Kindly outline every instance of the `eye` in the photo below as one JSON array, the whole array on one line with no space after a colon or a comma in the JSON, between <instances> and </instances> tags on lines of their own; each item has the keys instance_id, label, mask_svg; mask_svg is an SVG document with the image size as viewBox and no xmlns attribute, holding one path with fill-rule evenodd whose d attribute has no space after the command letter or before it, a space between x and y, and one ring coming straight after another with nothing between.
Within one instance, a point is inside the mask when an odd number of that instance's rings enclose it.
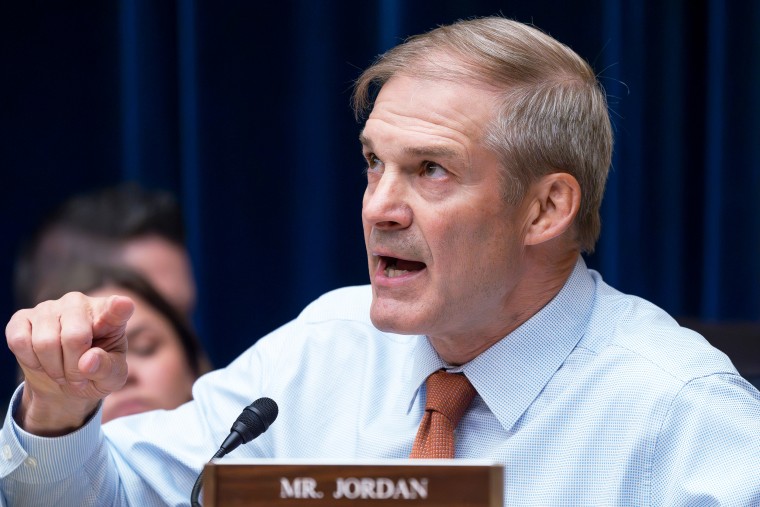
<instances>
[{"instance_id":1,"label":"eye","mask_svg":"<svg viewBox=\"0 0 760 507\"><path fill-rule=\"evenodd\" d=\"M139 357L148 357L156 353L159 348L160 344L158 340L138 340L134 343L131 343L128 350L131 353Z\"/></svg>"},{"instance_id":2,"label":"eye","mask_svg":"<svg viewBox=\"0 0 760 507\"><path fill-rule=\"evenodd\" d=\"M367 163L367 173L382 173L383 169L383 163L375 154L370 152L365 155Z\"/></svg>"},{"instance_id":3,"label":"eye","mask_svg":"<svg viewBox=\"0 0 760 507\"><path fill-rule=\"evenodd\" d=\"M422 175L429 178L437 179L445 177L448 175L448 171L440 165L434 162L427 161L422 164Z\"/></svg>"}]
</instances>

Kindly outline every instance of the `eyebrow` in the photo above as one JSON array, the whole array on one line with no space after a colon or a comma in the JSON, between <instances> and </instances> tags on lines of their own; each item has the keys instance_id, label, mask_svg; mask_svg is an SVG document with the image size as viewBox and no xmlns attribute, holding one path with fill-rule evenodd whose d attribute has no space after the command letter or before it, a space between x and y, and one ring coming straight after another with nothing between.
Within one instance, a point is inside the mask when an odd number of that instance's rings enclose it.
<instances>
[{"instance_id":1,"label":"eyebrow","mask_svg":"<svg viewBox=\"0 0 760 507\"><path fill-rule=\"evenodd\" d=\"M359 136L359 140L362 145L371 149L372 148L372 144L370 140L365 136L364 137L363 131L362 131Z\"/></svg>"},{"instance_id":2,"label":"eyebrow","mask_svg":"<svg viewBox=\"0 0 760 507\"><path fill-rule=\"evenodd\" d=\"M423 157L442 158L451 158L461 160L462 158L459 152L450 148L442 146L434 146L430 147L404 147L403 151L405 154Z\"/></svg>"},{"instance_id":3,"label":"eyebrow","mask_svg":"<svg viewBox=\"0 0 760 507\"><path fill-rule=\"evenodd\" d=\"M422 157L439 158L437 157L454 159L460 161L464 161L464 158L459 151L445 146L432 146L424 147L408 146L401 149L405 154ZM370 139L368 138L362 133L359 137L361 144L368 149L373 150L373 145Z\"/></svg>"},{"instance_id":4,"label":"eyebrow","mask_svg":"<svg viewBox=\"0 0 760 507\"><path fill-rule=\"evenodd\" d=\"M128 339L137 337L138 336L142 334L147 330L147 326L145 324L141 324L136 327L135 327L128 332L126 334Z\"/></svg>"}]
</instances>

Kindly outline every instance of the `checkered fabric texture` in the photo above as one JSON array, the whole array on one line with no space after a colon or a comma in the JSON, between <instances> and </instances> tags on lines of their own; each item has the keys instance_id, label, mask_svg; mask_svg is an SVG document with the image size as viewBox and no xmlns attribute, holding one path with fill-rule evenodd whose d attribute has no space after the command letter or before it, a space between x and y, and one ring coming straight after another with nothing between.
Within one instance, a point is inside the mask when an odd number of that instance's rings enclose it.
<instances>
[{"instance_id":1,"label":"checkered fabric texture","mask_svg":"<svg viewBox=\"0 0 760 507\"><path fill-rule=\"evenodd\" d=\"M475 396L476 391L467 378L461 374L450 374L440 370L429 376L426 382L426 401L425 412L414 441L410 458L454 458L455 450L455 439L454 430Z\"/></svg>"}]
</instances>

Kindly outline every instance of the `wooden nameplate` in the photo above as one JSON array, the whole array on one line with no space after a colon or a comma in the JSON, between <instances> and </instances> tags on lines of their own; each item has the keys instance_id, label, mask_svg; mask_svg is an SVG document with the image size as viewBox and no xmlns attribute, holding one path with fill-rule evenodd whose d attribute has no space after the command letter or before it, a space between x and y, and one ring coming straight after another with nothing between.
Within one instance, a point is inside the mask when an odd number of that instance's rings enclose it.
<instances>
[{"instance_id":1,"label":"wooden nameplate","mask_svg":"<svg viewBox=\"0 0 760 507\"><path fill-rule=\"evenodd\" d=\"M257 459L243 460L220 459L205 465L203 483L204 507L232 507L255 506L284 507L319 507L348 505L365 506L404 505L411 507L503 507L504 465L482 460L385 460L360 462Z\"/></svg>"}]
</instances>

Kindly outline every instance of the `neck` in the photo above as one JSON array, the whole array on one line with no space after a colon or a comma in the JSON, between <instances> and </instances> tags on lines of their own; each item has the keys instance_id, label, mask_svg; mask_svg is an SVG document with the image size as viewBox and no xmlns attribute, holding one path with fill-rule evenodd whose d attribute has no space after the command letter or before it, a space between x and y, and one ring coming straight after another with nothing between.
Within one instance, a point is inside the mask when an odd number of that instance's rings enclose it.
<instances>
[{"instance_id":1,"label":"neck","mask_svg":"<svg viewBox=\"0 0 760 507\"><path fill-rule=\"evenodd\" d=\"M579 253L576 249L559 256L553 255L550 263L545 258L541 262L527 263L527 269L521 274L520 279L501 306L502 310L491 323L474 330L468 330L467 334L440 337L429 337L432 346L443 360L452 365L460 365L470 361L515 330L537 313L557 295L571 274L577 261Z\"/></svg>"}]
</instances>

